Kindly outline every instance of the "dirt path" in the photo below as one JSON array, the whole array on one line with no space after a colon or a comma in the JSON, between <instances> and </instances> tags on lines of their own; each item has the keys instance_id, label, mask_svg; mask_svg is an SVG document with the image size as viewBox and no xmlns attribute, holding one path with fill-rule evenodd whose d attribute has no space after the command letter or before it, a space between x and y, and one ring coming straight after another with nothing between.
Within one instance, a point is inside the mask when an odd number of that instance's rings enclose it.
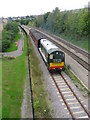
<instances>
[{"instance_id":1,"label":"dirt path","mask_svg":"<svg viewBox=\"0 0 90 120\"><path fill-rule=\"evenodd\" d=\"M8 52L2 53L4 56L15 57L19 56L23 53L24 43L24 36L22 32L21 33L21 40L16 43L18 47L18 50L12 52Z\"/></svg>"},{"instance_id":2,"label":"dirt path","mask_svg":"<svg viewBox=\"0 0 90 120\"><path fill-rule=\"evenodd\" d=\"M30 86L29 79L30 78L26 78L25 83L24 92L23 96L24 96L21 109L21 120L23 120L23 118L33 118L32 112L32 108L31 97L30 88L29 84Z\"/></svg>"}]
</instances>

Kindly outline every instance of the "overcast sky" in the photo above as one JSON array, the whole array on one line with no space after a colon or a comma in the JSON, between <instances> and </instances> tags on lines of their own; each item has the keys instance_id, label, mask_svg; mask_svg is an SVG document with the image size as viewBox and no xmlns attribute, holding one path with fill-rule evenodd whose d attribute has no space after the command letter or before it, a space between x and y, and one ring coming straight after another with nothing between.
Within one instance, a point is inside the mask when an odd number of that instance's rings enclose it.
<instances>
[{"instance_id":1,"label":"overcast sky","mask_svg":"<svg viewBox=\"0 0 90 120\"><path fill-rule=\"evenodd\" d=\"M88 3L90 0L0 0L0 17L12 17L17 16L15 17L20 16L35 15L44 14L42 13L50 12L56 8L54 7L58 7L61 10L68 10L72 9L85 8L83 7L88 6Z\"/></svg>"}]
</instances>

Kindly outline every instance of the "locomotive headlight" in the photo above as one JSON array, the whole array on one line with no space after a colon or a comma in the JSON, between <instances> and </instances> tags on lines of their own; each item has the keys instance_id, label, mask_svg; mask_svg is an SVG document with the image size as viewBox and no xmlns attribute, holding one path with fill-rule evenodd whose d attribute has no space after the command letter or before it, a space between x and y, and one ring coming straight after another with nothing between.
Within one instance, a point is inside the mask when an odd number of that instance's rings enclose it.
<instances>
[{"instance_id":1,"label":"locomotive headlight","mask_svg":"<svg viewBox=\"0 0 90 120\"><path fill-rule=\"evenodd\" d=\"M58 52L55 53L58 54Z\"/></svg>"}]
</instances>

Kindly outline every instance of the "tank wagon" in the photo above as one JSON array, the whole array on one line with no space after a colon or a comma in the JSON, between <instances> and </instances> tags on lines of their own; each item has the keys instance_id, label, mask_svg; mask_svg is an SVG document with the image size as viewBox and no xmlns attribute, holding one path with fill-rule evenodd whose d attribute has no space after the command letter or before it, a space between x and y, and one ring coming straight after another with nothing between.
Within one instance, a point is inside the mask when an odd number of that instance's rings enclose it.
<instances>
[{"instance_id":1,"label":"tank wagon","mask_svg":"<svg viewBox=\"0 0 90 120\"><path fill-rule=\"evenodd\" d=\"M60 71L64 70L65 60L65 56L64 52L60 49L54 44L45 38L46 37L42 35L35 30L34 29L30 29L30 33L33 40L43 58L43 59L45 62L49 71L54 71L52 70L56 71Z\"/></svg>"}]
</instances>

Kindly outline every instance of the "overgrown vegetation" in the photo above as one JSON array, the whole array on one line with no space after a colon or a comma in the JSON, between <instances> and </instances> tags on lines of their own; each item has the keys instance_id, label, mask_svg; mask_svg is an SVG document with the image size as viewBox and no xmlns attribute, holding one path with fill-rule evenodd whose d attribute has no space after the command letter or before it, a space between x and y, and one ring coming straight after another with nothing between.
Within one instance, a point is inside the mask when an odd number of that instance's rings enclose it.
<instances>
[{"instance_id":1,"label":"overgrown vegetation","mask_svg":"<svg viewBox=\"0 0 90 120\"><path fill-rule=\"evenodd\" d=\"M50 32L58 36L65 38L67 40L68 40L73 43L85 49L86 50L88 50L88 43L89 27L88 27L90 20L88 18L88 9L86 8L76 10L64 11L61 12L58 8L54 8L56 9L51 12L47 12L46 14L42 15L36 16L36 20L30 22L33 23L33 27L34 26L39 27L37 28L41 28ZM34 23L32 22L36 22Z\"/></svg>"},{"instance_id":2,"label":"overgrown vegetation","mask_svg":"<svg viewBox=\"0 0 90 120\"><path fill-rule=\"evenodd\" d=\"M84 96L90 95L90 93L83 85L80 81L70 70L70 66L69 65L65 65L65 71L66 73L71 79L77 88L84 93Z\"/></svg>"},{"instance_id":3,"label":"overgrown vegetation","mask_svg":"<svg viewBox=\"0 0 90 120\"><path fill-rule=\"evenodd\" d=\"M43 81L43 77L42 73L43 74L41 70L39 65L40 63L36 55L35 56L35 52L30 40L29 36L28 38L29 42L29 50L30 62L31 76L32 85L33 93L34 107L35 113L35 117L38 118L51 118L49 107L49 105L46 99L47 97L47 95L44 88Z\"/></svg>"},{"instance_id":4,"label":"overgrown vegetation","mask_svg":"<svg viewBox=\"0 0 90 120\"><path fill-rule=\"evenodd\" d=\"M11 52L17 50L18 48L16 44L17 43L12 43L9 48L5 49L5 52Z\"/></svg>"},{"instance_id":5,"label":"overgrown vegetation","mask_svg":"<svg viewBox=\"0 0 90 120\"><path fill-rule=\"evenodd\" d=\"M16 58L3 58L2 61L2 117L5 118L16 118L21 119L21 108L23 97L24 86L26 77L28 75L27 58L27 45L26 36L24 33L24 39L25 37L24 44L24 50L22 55Z\"/></svg>"},{"instance_id":6,"label":"overgrown vegetation","mask_svg":"<svg viewBox=\"0 0 90 120\"><path fill-rule=\"evenodd\" d=\"M7 23L4 27L3 31L2 32L2 51L4 51L8 48L9 48L12 43L14 43L17 38L16 37L19 31L18 26L19 25L15 22L10 22L12 23Z\"/></svg>"},{"instance_id":7,"label":"overgrown vegetation","mask_svg":"<svg viewBox=\"0 0 90 120\"><path fill-rule=\"evenodd\" d=\"M9 48L5 49L4 52L10 52L14 51L18 49L18 46L16 44L17 41L21 39L21 35L22 34L18 33L15 38L15 40L16 42L11 43Z\"/></svg>"}]
</instances>

